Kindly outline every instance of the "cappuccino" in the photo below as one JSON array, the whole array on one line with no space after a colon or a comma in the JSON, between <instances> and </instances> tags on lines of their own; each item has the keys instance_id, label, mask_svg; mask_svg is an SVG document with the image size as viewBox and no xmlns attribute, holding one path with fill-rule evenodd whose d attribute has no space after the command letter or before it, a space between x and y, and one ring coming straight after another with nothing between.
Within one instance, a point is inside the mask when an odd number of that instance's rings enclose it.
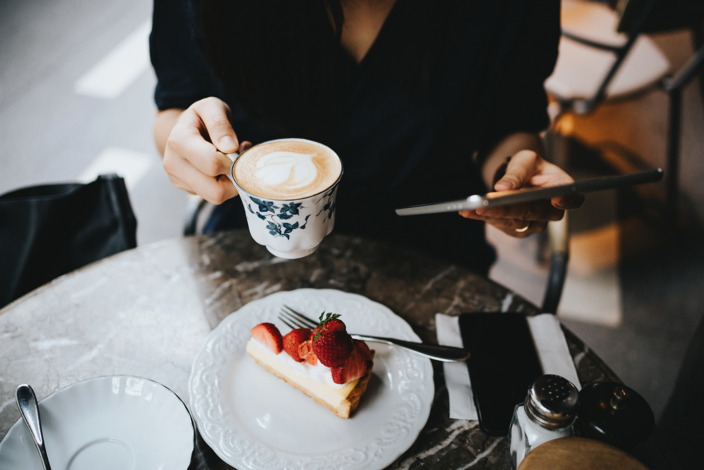
<instances>
[{"instance_id":1,"label":"cappuccino","mask_svg":"<svg viewBox=\"0 0 704 470\"><path fill-rule=\"evenodd\" d=\"M277 200L290 200L308 197L322 192L334 185L341 175L342 166L339 158L331 149L319 143L298 139L282 139L257 145L243 152L236 160L232 170L232 176L238 186L252 195Z\"/></svg>"}]
</instances>

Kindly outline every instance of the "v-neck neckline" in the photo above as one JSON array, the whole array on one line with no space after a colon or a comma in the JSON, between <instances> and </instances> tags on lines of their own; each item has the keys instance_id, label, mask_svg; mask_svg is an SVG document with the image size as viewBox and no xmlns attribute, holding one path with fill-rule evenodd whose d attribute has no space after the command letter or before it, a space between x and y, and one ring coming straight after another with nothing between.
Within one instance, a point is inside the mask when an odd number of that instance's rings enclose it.
<instances>
[{"instance_id":1,"label":"v-neck neckline","mask_svg":"<svg viewBox=\"0 0 704 470\"><path fill-rule=\"evenodd\" d=\"M389 11L381 27L374 40L362 58L358 62L355 58L344 46L340 40L339 43L339 47L341 52L349 61L353 69L358 70L362 68L370 60L369 57L373 55L375 50L379 48L378 44L382 41L384 36L388 34L389 24L395 14L398 6L402 0L396 0Z\"/></svg>"}]
</instances>

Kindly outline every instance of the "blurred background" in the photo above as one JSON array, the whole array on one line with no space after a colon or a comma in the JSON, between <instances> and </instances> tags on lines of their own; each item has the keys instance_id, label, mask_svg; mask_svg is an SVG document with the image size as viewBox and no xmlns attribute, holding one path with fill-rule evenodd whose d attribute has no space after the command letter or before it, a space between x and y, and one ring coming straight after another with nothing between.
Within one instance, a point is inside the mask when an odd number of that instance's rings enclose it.
<instances>
[{"instance_id":1,"label":"blurred background","mask_svg":"<svg viewBox=\"0 0 704 470\"><path fill-rule=\"evenodd\" d=\"M138 244L142 245L181 235L187 195L171 186L163 170L152 140L152 124L156 110L152 98L155 79L148 60L151 2L142 0L109 1L105 0L1 0L0 7L0 137L1 153L0 194L26 185L70 181L92 181L99 173L116 172L125 177L138 222ZM694 326L704 313L704 250L701 226L704 213L704 111L700 77L687 86L683 93L678 222L676 230L662 218L663 186L652 184L645 197L655 216L622 209L629 202L622 192L606 192L592 197L569 219L572 230L570 270L559 313L563 322L597 352L625 383L642 394L659 415L669 395ZM593 169L596 149L617 148L636 154L647 165L664 166L668 100L666 94L656 89L602 105L588 115L569 118L569 134L562 143L570 152L569 166L577 173ZM541 259L539 238L516 240L490 230L490 237L499 250L499 260L490 277L540 305L548 269ZM679 30L650 36L675 69L690 58L695 40L691 31Z\"/></svg>"},{"instance_id":2,"label":"blurred background","mask_svg":"<svg viewBox=\"0 0 704 470\"><path fill-rule=\"evenodd\" d=\"M186 195L172 187L163 171L150 133L156 110L152 98L155 80L149 61L147 40L150 31L151 1L127 0L123 2L76 0L57 0L49 2L38 0L1 0L0 5L0 140L2 144L0 182L0 192L31 184L79 180L90 181L102 172L114 171L125 177L138 221L138 244L144 244L180 234Z\"/></svg>"}]
</instances>

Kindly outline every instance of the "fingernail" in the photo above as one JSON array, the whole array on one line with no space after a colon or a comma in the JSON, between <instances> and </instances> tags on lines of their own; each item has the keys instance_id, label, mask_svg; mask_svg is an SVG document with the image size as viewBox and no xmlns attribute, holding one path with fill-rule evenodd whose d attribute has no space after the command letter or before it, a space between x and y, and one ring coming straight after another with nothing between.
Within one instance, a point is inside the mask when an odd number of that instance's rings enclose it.
<instances>
[{"instance_id":1,"label":"fingernail","mask_svg":"<svg viewBox=\"0 0 704 470\"><path fill-rule=\"evenodd\" d=\"M220 150L222 150L228 152L232 152L236 150L237 146L237 144L235 140L230 136L224 136L219 140L219 144Z\"/></svg>"},{"instance_id":2,"label":"fingernail","mask_svg":"<svg viewBox=\"0 0 704 470\"><path fill-rule=\"evenodd\" d=\"M496 191L509 190L513 188L513 184L510 182L501 180L495 184L494 188Z\"/></svg>"}]
</instances>

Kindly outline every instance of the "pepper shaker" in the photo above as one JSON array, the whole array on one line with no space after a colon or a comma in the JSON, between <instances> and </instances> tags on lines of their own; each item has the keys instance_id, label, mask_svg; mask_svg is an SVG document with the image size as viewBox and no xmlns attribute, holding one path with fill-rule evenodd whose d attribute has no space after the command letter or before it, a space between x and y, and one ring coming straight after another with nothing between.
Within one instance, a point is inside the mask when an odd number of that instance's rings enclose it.
<instances>
[{"instance_id":1,"label":"pepper shaker","mask_svg":"<svg viewBox=\"0 0 704 470\"><path fill-rule=\"evenodd\" d=\"M543 375L534 381L528 391L524 403L517 405L509 428L509 458L512 468L516 469L527 453L539 445L557 438L574 436L573 424L578 406L579 393L576 387L569 381L561 376L553 375Z\"/></svg>"},{"instance_id":2,"label":"pepper shaker","mask_svg":"<svg viewBox=\"0 0 704 470\"><path fill-rule=\"evenodd\" d=\"M651 408L643 397L630 388L622 384L614 382L597 382L585 386L580 393L580 412L575 424L575 430L580 435L605 442L627 451L631 450L638 444L646 440L652 432L654 427L654 415Z\"/></svg>"}]
</instances>

